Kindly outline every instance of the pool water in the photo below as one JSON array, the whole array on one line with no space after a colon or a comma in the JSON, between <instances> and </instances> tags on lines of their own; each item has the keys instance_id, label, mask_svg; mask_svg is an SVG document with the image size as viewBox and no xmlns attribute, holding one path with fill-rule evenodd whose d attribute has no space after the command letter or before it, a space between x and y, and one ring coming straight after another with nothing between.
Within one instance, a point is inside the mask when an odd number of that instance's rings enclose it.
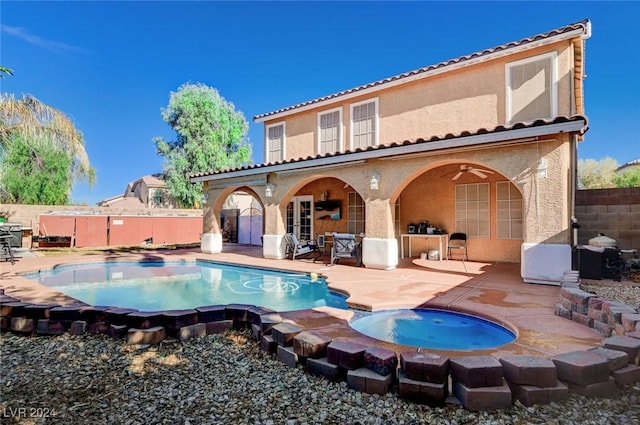
<instances>
[{"instance_id":1,"label":"pool water","mask_svg":"<svg viewBox=\"0 0 640 425\"><path fill-rule=\"evenodd\" d=\"M516 336L512 331L496 323L471 315L450 311L434 309L406 309L402 310L387 310L364 316L350 322L352 328L368 336L384 341L413 347L446 350L475 350L493 348L512 342Z\"/></svg>"},{"instance_id":2,"label":"pool water","mask_svg":"<svg viewBox=\"0 0 640 425\"><path fill-rule=\"evenodd\" d=\"M283 312L323 306L347 309L346 296L329 291L323 278L307 275L201 261L191 262L110 262L60 266L53 269L23 275L25 277L91 305L127 307L143 311L152 311L193 308L210 305L245 304L260 306Z\"/></svg>"}]
</instances>

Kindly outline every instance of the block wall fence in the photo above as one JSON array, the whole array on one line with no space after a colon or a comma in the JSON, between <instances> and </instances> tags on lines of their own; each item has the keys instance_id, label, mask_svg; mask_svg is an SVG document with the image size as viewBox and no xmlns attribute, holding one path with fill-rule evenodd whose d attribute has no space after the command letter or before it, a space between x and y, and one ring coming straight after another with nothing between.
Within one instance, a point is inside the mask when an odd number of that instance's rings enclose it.
<instances>
[{"instance_id":1,"label":"block wall fence","mask_svg":"<svg viewBox=\"0 0 640 425\"><path fill-rule=\"evenodd\" d=\"M32 227L34 235L40 235L39 220L40 214L61 213L75 213L87 215L109 215L114 216L118 215L139 216L202 216L203 212L202 209L166 209L162 208L154 209L130 209L103 207L81 206L22 205L18 204L0 204L0 216L4 215L7 222L16 223Z\"/></svg>"},{"instance_id":2,"label":"block wall fence","mask_svg":"<svg viewBox=\"0 0 640 425\"><path fill-rule=\"evenodd\" d=\"M640 187L628 188L592 189L576 191L576 207L575 212L578 223L581 227L578 230L578 244L587 244L590 239L601 233L616 240L619 249L640 249Z\"/></svg>"}]
</instances>

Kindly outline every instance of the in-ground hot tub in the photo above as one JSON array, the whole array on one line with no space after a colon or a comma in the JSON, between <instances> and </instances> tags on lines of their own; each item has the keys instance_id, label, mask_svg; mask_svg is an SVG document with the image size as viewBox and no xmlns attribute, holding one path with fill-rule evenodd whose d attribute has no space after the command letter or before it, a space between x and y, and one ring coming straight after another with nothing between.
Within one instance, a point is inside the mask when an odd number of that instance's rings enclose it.
<instances>
[{"instance_id":1,"label":"in-ground hot tub","mask_svg":"<svg viewBox=\"0 0 640 425\"><path fill-rule=\"evenodd\" d=\"M370 337L384 341L402 345L439 350L475 350L495 348L515 340L516 334L508 328L492 321L465 313L436 309L399 309L376 312L354 320L350 324L352 328Z\"/></svg>"}]
</instances>

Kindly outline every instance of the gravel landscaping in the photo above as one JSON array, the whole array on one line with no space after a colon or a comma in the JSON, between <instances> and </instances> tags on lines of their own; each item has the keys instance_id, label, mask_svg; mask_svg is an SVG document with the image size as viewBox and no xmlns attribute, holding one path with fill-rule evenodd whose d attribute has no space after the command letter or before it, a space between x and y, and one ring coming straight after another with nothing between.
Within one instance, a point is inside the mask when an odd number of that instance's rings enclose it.
<instances>
[{"instance_id":1,"label":"gravel landscaping","mask_svg":"<svg viewBox=\"0 0 640 425\"><path fill-rule=\"evenodd\" d=\"M573 394L563 403L526 407L516 401L511 409L491 412L470 412L456 404L433 407L408 402L398 397L395 391L384 396L369 395L349 389L345 382L335 383L308 374L300 367L292 369L261 349L248 332L231 331L224 334L214 335L182 342L167 340L156 346L138 347L101 335L30 337L8 334L0 336L2 363L0 378L0 414L3 423L116 424L443 424L638 424L640 420L640 385L624 388L613 398L587 398Z\"/></svg>"}]
</instances>

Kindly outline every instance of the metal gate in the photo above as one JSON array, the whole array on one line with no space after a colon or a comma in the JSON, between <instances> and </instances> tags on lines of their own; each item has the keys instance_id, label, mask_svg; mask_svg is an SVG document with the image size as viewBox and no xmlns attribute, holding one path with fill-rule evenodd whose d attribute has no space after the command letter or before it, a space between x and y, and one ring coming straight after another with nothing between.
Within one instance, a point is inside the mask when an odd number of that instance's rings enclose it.
<instances>
[{"instance_id":1,"label":"metal gate","mask_svg":"<svg viewBox=\"0 0 640 425\"><path fill-rule=\"evenodd\" d=\"M262 245L261 240L263 233L263 214L261 210L252 207L246 209L241 212L238 218L238 243L252 245Z\"/></svg>"}]
</instances>

